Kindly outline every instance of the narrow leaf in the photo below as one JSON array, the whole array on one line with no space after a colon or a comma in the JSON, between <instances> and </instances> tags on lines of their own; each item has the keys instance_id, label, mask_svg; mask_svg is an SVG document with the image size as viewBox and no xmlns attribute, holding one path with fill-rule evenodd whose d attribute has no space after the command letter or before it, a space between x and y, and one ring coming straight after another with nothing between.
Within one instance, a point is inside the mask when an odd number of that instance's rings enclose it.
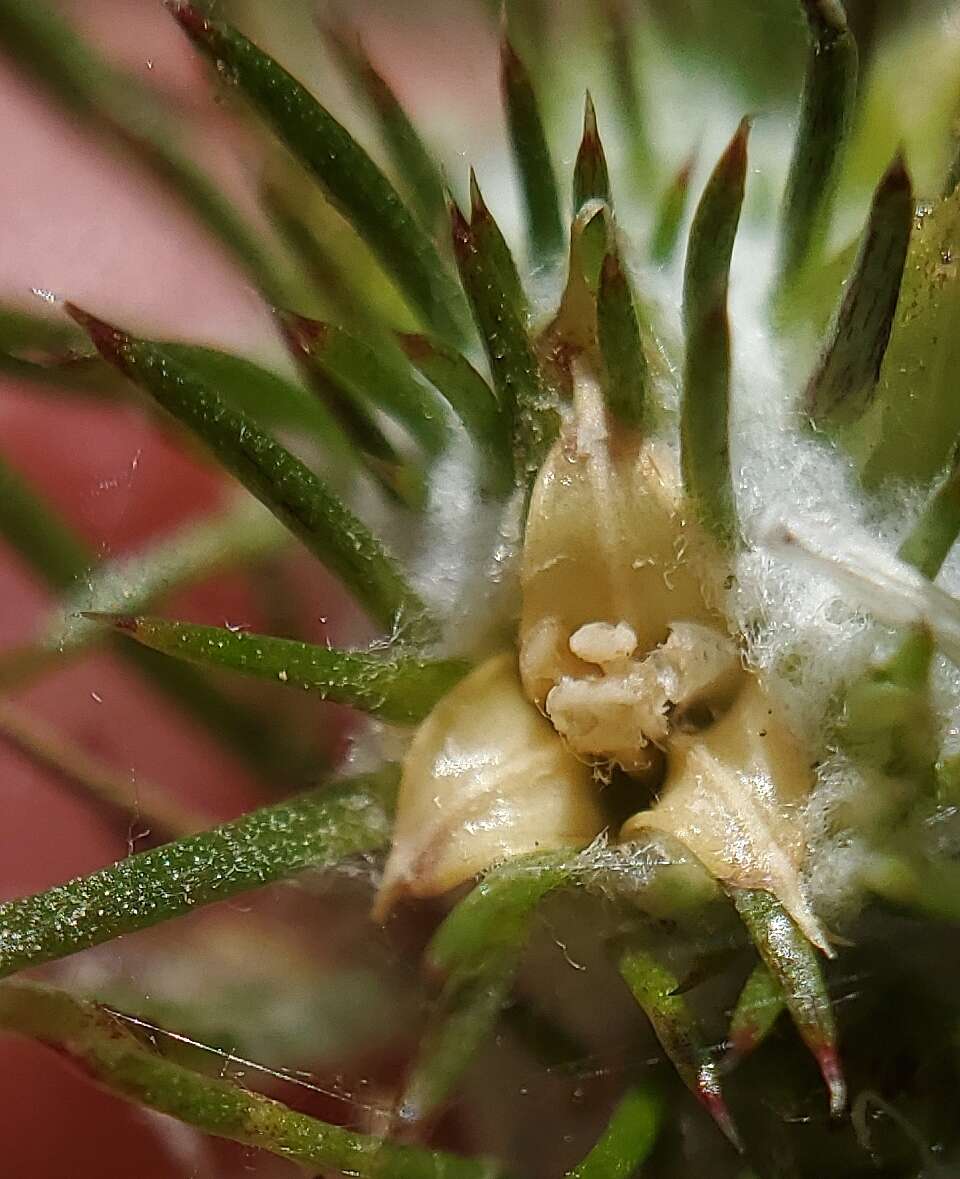
<instances>
[{"instance_id":1,"label":"narrow leaf","mask_svg":"<svg viewBox=\"0 0 960 1179\"><path fill-rule=\"evenodd\" d=\"M493 870L452 910L434 937L427 952L427 966L444 976L444 986L429 1027L406 1083L400 1105L401 1118L410 1122L421 1121L439 1108L452 1091L483 1042L488 1038L505 1004L530 933L535 910L543 898L554 889L573 882L576 872L576 855L569 850L558 852L515 857Z\"/></svg>"},{"instance_id":2,"label":"narrow leaf","mask_svg":"<svg viewBox=\"0 0 960 1179\"><path fill-rule=\"evenodd\" d=\"M817 423L843 424L857 421L872 402L893 325L913 222L914 204L911 182L902 155L897 155L876 189L861 246L822 356L808 384L804 400L807 413Z\"/></svg>"},{"instance_id":3,"label":"narrow leaf","mask_svg":"<svg viewBox=\"0 0 960 1179\"><path fill-rule=\"evenodd\" d=\"M751 1054L766 1040L786 1006L780 984L764 963L760 962L753 969L739 996L732 1016L728 1034L729 1050L725 1063L730 1064Z\"/></svg>"},{"instance_id":4,"label":"narrow leaf","mask_svg":"<svg viewBox=\"0 0 960 1179\"><path fill-rule=\"evenodd\" d=\"M216 454L220 462L295 534L336 574L377 621L390 629L402 628L412 640L432 633L432 626L425 621L423 605L407 584L397 565L372 534L317 476L242 413L231 408L188 368L179 364L154 343L135 338L68 304L66 309L87 330L101 354L150 395L172 416L194 433Z\"/></svg>"},{"instance_id":5,"label":"narrow leaf","mask_svg":"<svg viewBox=\"0 0 960 1179\"><path fill-rule=\"evenodd\" d=\"M513 486L513 463L509 425L494 394L485 380L462 354L438 341L419 334L400 334L397 338L401 348L414 367L431 383L446 400L479 450L482 460L480 476L484 490L497 497L508 495Z\"/></svg>"},{"instance_id":6,"label":"narrow leaf","mask_svg":"<svg viewBox=\"0 0 960 1179\"><path fill-rule=\"evenodd\" d=\"M629 1090L617 1105L603 1134L582 1162L566 1174L568 1179L630 1179L652 1151L656 1143L662 1119L662 1104L655 1093L649 1089L636 1087Z\"/></svg>"},{"instance_id":7,"label":"narrow leaf","mask_svg":"<svg viewBox=\"0 0 960 1179\"><path fill-rule=\"evenodd\" d=\"M829 1092L831 1114L836 1117L841 1114L846 1103L846 1087L840 1064L833 1012L817 953L784 908L771 894L759 889L731 889L731 897L765 965L780 986L787 1007L800 1035L818 1063Z\"/></svg>"},{"instance_id":8,"label":"narrow leaf","mask_svg":"<svg viewBox=\"0 0 960 1179\"><path fill-rule=\"evenodd\" d=\"M668 968L646 950L632 949L621 956L619 964L620 972L637 1002L646 1014L665 1053L690 1091L706 1108L728 1140L739 1150L739 1138L722 1093L717 1065L713 1060L705 1037L683 995L677 993L681 983Z\"/></svg>"},{"instance_id":9,"label":"narrow leaf","mask_svg":"<svg viewBox=\"0 0 960 1179\"><path fill-rule=\"evenodd\" d=\"M608 169L604 151L597 127L596 112L589 90L586 94L583 133L574 168L573 187L573 209L575 215L590 199L598 199L612 207Z\"/></svg>"},{"instance_id":10,"label":"narrow leaf","mask_svg":"<svg viewBox=\"0 0 960 1179\"><path fill-rule=\"evenodd\" d=\"M494 385L502 408L513 424L515 478L521 483L530 482L541 464L559 429L559 416L551 404L543 374L527 333L525 320L517 310L510 293L504 286L498 258L481 247L478 237L457 206L451 201L450 210L454 251L462 279L486 350Z\"/></svg>"},{"instance_id":11,"label":"narrow leaf","mask_svg":"<svg viewBox=\"0 0 960 1179\"><path fill-rule=\"evenodd\" d=\"M561 223L559 193L534 87L526 67L514 49L505 28L501 42L501 86L510 135L514 164L522 189L526 213L530 256L539 261L547 261L557 256L563 248L563 232Z\"/></svg>"},{"instance_id":12,"label":"narrow leaf","mask_svg":"<svg viewBox=\"0 0 960 1179\"><path fill-rule=\"evenodd\" d=\"M32 491L16 472L0 460L0 535L47 585L56 590L71 588L75 580L82 577L94 562L94 556L81 541Z\"/></svg>"},{"instance_id":13,"label":"narrow leaf","mask_svg":"<svg viewBox=\"0 0 960 1179\"><path fill-rule=\"evenodd\" d=\"M135 75L121 72L99 58L70 25L49 7L30 0L5 0L0 29L0 46L14 65L62 106L70 118L83 120L101 132L125 157L134 156L181 201L194 216L226 248L270 301L283 301L287 292L276 276L276 267L254 231L224 197L219 187L176 148L176 129Z\"/></svg>"},{"instance_id":14,"label":"narrow leaf","mask_svg":"<svg viewBox=\"0 0 960 1179\"><path fill-rule=\"evenodd\" d=\"M929 499L917 521L900 547L898 556L931 580L935 579L960 534L960 450L955 454L949 473L936 491Z\"/></svg>"},{"instance_id":15,"label":"narrow leaf","mask_svg":"<svg viewBox=\"0 0 960 1179\"><path fill-rule=\"evenodd\" d=\"M950 460L960 429L960 399L956 394L956 374L960 356L960 334L954 330L960 305L960 272L956 264L956 245L960 219L960 189L947 198L919 208L910 242L897 311L873 406L858 435L863 436L855 450L865 485L873 490L887 480L923 482L936 478Z\"/></svg>"},{"instance_id":16,"label":"narrow leaf","mask_svg":"<svg viewBox=\"0 0 960 1179\"><path fill-rule=\"evenodd\" d=\"M294 640L212 626L197 625L144 616L88 614L88 618L114 626L119 632L156 651L206 667L228 669L279 682L318 694L323 699L345 704L396 723L413 725L424 719L445 693L470 669L463 661L427 661L406 657L384 657L373 653L338 650Z\"/></svg>"},{"instance_id":17,"label":"narrow leaf","mask_svg":"<svg viewBox=\"0 0 960 1179\"><path fill-rule=\"evenodd\" d=\"M438 1110L453 1090L484 1042L488 1041L509 994L517 968L520 949L515 953L504 953L489 961L481 972L463 977L457 973L448 980L431 1018L431 1023L420 1045L411 1071L405 1083L398 1109L400 1119L407 1124L423 1121Z\"/></svg>"},{"instance_id":18,"label":"narrow leaf","mask_svg":"<svg viewBox=\"0 0 960 1179\"><path fill-rule=\"evenodd\" d=\"M0 905L0 977L56 959L276 881L286 879L308 868L330 868L349 857L377 850L388 840L389 816L398 775L392 767L375 775L347 780L251 813L214 829L127 858L107 868L34 895Z\"/></svg>"},{"instance_id":19,"label":"narrow leaf","mask_svg":"<svg viewBox=\"0 0 960 1179\"><path fill-rule=\"evenodd\" d=\"M330 199L370 246L407 299L433 329L446 339L460 336L461 298L428 236L405 207L392 185L371 158L308 90L275 61L230 25L206 18L194 4L181 3L173 13L193 42L236 84L278 136L322 186Z\"/></svg>"},{"instance_id":20,"label":"narrow leaf","mask_svg":"<svg viewBox=\"0 0 960 1179\"><path fill-rule=\"evenodd\" d=\"M471 209L470 215L471 227L478 251L488 260L495 273L504 297L524 324L528 323L530 312L528 303L512 253L500 228L484 199L474 170L471 166L469 176L469 186Z\"/></svg>"},{"instance_id":21,"label":"narrow leaf","mask_svg":"<svg viewBox=\"0 0 960 1179\"><path fill-rule=\"evenodd\" d=\"M279 766L287 773L292 763L286 739L276 744L257 716L240 703L224 695L190 667L171 665L152 653L121 644L117 651L145 678L172 701L191 722L205 726L232 751L256 763L259 770L274 779ZM53 592L74 592L97 563L94 555L65 525L9 468L0 461L0 533ZM35 669L34 650L12 652L7 673L13 676Z\"/></svg>"},{"instance_id":22,"label":"narrow leaf","mask_svg":"<svg viewBox=\"0 0 960 1179\"><path fill-rule=\"evenodd\" d=\"M782 287L790 283L821 244L843 152L850 132L857 92L858 70L857 47L840 0L802 0L809 26L810 42L797 134L781 212L781 235L779 265Z\"/></svg>"},{"instance_id":23,"label":"narrow leaf","mask_svg":"<svg viewBox=\"0 0 960 1179\"><path fill-rule=\"evenodd\" d=\"M604 47L608 56L617 96L616 108L622 118L627 134L635 186L640 193L648 190L652 158L640 88L638 84L634 27L625 0L600 0L601 13L604 23Z\"/></svg>"},{"instance_id":24,"label":"narrow leaf","mask_svg":"<svg viewBox=\"0 0 960 1179\"><path fill-rule=\"evenodd\" d=\"M732 544L738 534L729 451L730 337L727 308L727 295L731 257L739 222L746 180L748 120L744 120L712 173L700 201L690 232L684 275L683 310L686 349L681 416L681 463L685 490L704 526L726 545Z\"/></svg>"},{"instance_id":25,"label":"narrow leaf","mask_svg":"<svg viewBox=\"0 0 960 1179\"><path fill-rule=\"evenodd\" d=\"M328 234L314 226L306 217L298 193L289 191L284 185L265 181L260 190L261 201L279 234L301 266L309 283L340 323L359 331L365 338L378 338L387 331L382 308L371 298L369 290L353 267L345 263L343 257L332 249ZM339 214L328 208L328 215L343 223Z\"/></svg>"},{"instance_id":26,"label":"narrow leaf","mask_svg":"<svg viewBox=\"0 0 960 1179\"><path fill-rule=\"evenodd\" d=\"M396 176L400 179L425 229L432 230L442 223L445 208L443 179L439 168L389 83L372 62L357 31L326 22L322 27L328 43L360 95L366 99L376 119Z\"/></svg>"},{"instance_id":27,"label":"narrow leaf","mask_svg":"<svg viewBox=\"0 0 960 1179\"><path fill-rule=\"evenodd\" d=\"M445 448L449 435L441 404L431 391L418 382L400 355L372 347L342 328L287 311L276 313L295 356L310 371L316 369L362 409L374 406L401 424L429 456L435 456Z\"/></svg>"},{"instance_id":28,"label":"narrow leaf","mask_svg":"<svg viewBox=\"0 0 960 1179\"><path fill-rule=\"evenodd\" d=\"M694 161L692 158L685 161L661 197L657 210L651 239L650 252L652 261L659 266L665 266L674 256L679 238L680 230L689 195L690 181Z\"/></svg>"},{"instance_id":29,"label":"narrow leaf","mask_svg":"<svg viewBox=\"0 0 960 1179\"><path fill-rule=\"evenodd\" d=\"M597 336L604 369L603 391L607 408L619 422L627 426L640 429L649 423L649 376L630 281L622 266L616 247L608 250L603 260L597 303Z\"/></svg>"},{"instance_id":30,"label":"narrow leaf","mask_svg":"<svg viewBox=\"0 0 960 1179\"><path fill-rule=\"evenodd\" d=\"M87 1076L123 1098L183 1122L197 1130L263 1150L313 1170L318 1168L370 1179L493 1179L502 1174L498 1166L356 1132L312 1118L222 1077L208 1077L162 1057L150 1040L134 1033L137 1025L116 1011L34 983L20 982L0 986L0 1028L38 1040L77 1064Z\"/></svg>"},{"instance_id":31,"label":"narrow leaf","mask_svg":"<svg viewBox=\"0 0 960 1179\"><path fill-rule=\"evenodd\" d=\"M112 820L119 820L125 833L133 820L146 828L155 839L169 839L187 835L207 825L201 818L156 788L129 774L120 774L26 711L4 702L0 707L0 740L17 750L76 794L85 802L91 802Z\"/></svg>"},{"instance_id":32,"label":"narrow leaf","mask_svg":"<svg viewBox=\"0 0 960 1179\"><path fill-rule=\"evenodd\" d=\"M214 520L192 521L141 552L94 565L40 625L40 639L5 653L0 659L0 682L8 683L80 653L105 636L102 629L79 615L84 611L119 612L143 609L158 598L226 568L254 563L278 549L288 537L286 530L256 502L245 497L230 510Z\"/></svg>"}]
</instances>

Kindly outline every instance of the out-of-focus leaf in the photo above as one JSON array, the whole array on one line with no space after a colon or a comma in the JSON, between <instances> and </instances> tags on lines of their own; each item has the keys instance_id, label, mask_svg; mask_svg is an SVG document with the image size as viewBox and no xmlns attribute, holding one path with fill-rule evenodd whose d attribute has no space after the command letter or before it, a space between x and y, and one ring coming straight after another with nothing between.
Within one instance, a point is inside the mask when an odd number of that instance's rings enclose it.
<instances>
[{"instance_id":1,"label":"out-of-focus leaf","mask_svg":"<svg viewBox=\"0 0 960 1179\"><path fill-rule=\"evenodd\" d=\"M864 440L857 446L865 484L874 488L886 479L927 481L944 468L960 431L960 399L956 394L956 374L960 365L960 334L955 329L960 308L960 262L955 252L960 228L960 192L919 212L908 253L898 308L873 408L860 427Z\"/></svg>"},{"instance_id":2,"label":"out-of-focus leaf","mask_svg":"<svg viewBox=\"0 0 960 1179\"><path fill-rule=\"evenodd\" d=\"M501 42L501 84L512 146L514 164L523 193L527 219L527 231L531 256L538 261L550 261L563 249L563 234L560 215L559 193L537 99L529 72L514 48L505 29Z\"/></svg>"},{"instance_id":3,"label":"out-of-focus leaf","mask_svg":"<svg viewBox=\"0 0 960 1179\"><path fill-rule=\"evenodd\" d=\"M323 187L334 204L357 229L426 323L445 339L458 339L464 321L462 297L425 231L411 215L381 170L339 122L287 71L230 25L206 18L194 4L179 3L173 13L193 42L235 83L279 137Z\"/></svg>"}]
</instances>

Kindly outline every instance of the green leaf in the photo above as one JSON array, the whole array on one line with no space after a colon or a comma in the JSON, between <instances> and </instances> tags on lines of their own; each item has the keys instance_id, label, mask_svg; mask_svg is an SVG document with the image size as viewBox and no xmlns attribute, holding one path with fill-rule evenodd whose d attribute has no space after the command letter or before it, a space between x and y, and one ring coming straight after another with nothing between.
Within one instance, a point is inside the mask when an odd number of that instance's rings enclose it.
<instances>
[{"instance_id":1,"label":"green leaf","mask_svg":"<svg viewBox=\"0 0 960 1179\"><path fill-rule=\"evenodd\" d=\"M606 253L602 264L597 302L597 334L605 375L603 387L606 405L615 418L626 426L640 429L649 424L650 411L649 377L631 285L615 246Z\"/></svg>"},{"instance_id":2,"label":"green leaf","mask_svg":"<svg viewBox=\"0 0 960 1179\"><path fill-rule=\"evenodd\" d=\"M846 1103L846 1088L838 1055L836 1030L831 1003L817 953L776 898L761 889L730 889L731 897L765 965L781 988L787 1008L800 1035L818 1063L829 1092L831 1114L836 1117L841 1114Z\"/></svg>"},{"instance_id":3,"label":"green leaf","mask_svg":"<svg viewBox=\"0 0 960 1179\"><path fill-rule=\"evenodd\" d=\"M408 657L386 657L371 652L338 650L285 638L143 616L103 614L87 614L94 621L113 625L119 632L156 651L206 667L228 669L279 682L318 694L323 699L345 704L398 724L415 724L424 719L439 700L470 668L464 661L426 661Z\"/></svg>"},{"instance_id":4,"label":"green leaf","mask_svg":"<svg viewBox=\"0 0 960 1179\"><path fill-rule=\"evenodd\" d=\"M354 30L328 22L322 26L326 39L358 93L366 100L376 120L395 174L403 185L424 227L431 231L442 223L445 207L443 178L438 166L389 83L372 62L358 33Z\"/></svg>"},{"instance_id":5,"label":"green leaf","mask_svg":"<svg viewBox=\"0 0 960 1179\"><path fill-rule=\"evenodd\" d=\"M786 1006L781 985L763 962L759 962L753 969L740 993L732 1016L728 1034L729 1050L725 1063L729 1065L751 1054L766 1040Z\"/></svg>"},{"instance_id":6,"label":"green leaf","mask_svg":"<svg viewBox=\"0 0 960 1179\"><path fill-rule=\"evenodd\" d=\"M956 395L956 373L960 364L960 335L955 330L960 304L960 272L957 268L955 250L960 228L960 189L950 197L920 210L909 248L898 309L882 370L874 405L862 424L863 444L857 448L864 484L873 489L886 480L928 481L941 472L951 456L960 428L960 399Z\"/></svg>"},{"instance_id":7,"label":"green leaf","mask_svg":"<svg viewBox=\"0 0 960 1179\"><path fill-rule=\"evenodd\" d=\"M382 307L371 298L369 289L352 264L330 246L330 227L317 228L306 215L298 192L289 191L290 185L263 181L260 191L261 200L278 233L300 265L311 288L319 297L328 313L344 325L358 331L366 338L379 338L388 331ZM343 226L342 218L325 201L323 207L328 217ZM350 244L362 248L358 239ZM375 268L376 262L371 259L370 266ZM380 281L388 284L381 274Z\"/></svg>"},{"instance_id":8,"label":"green leaf","mask_svg":"<svg viewBox=\"0 0 960 1179\"><path fill-rule=\"evenodd\" d=\"M809 26L810 41L797 135L781 211L781 235L779 265L781 288L787 287L821 246L836 185L840 162L850 133L857 92L858 70L857 47L840 0L802 0Z\"/></svg>"},{"instance_id":9,"label":"green leaf","mask_svg":"<svg viewBox=\"0 0 960 1179\"><path fill-rule=\"evenodd\" d=\"M851 275L847 283L825 349L806 389L805 410L816 424L848 424L859 420L873 399L894 320L913 222L914 204L911 181L902 156L898 155L885 173L876 190L861 246Z\"/></svg>"},{"instance_id":10,"label":"green leaf","mask_svg":"<svg viewBox=\"0 0 960 1179\"><path fill-rule=\"evenodd\" d=\"M398 1108L398 1116L404 1123L411 1124L423 1121L438 1110L454 1088L482 1044L487 1042L507 999L514 980L520 953L520 948L514 953L506 952L489 960L481 972L464 975L456 973L448 980L431 1018L431 1023L418 1048L417 1055L405 1084Z\"/></svg>"},{"instance_id":11,"label":"green leaf","mask_svg":"<svg viewBox=\"0 0 960 1179\"><path fill-rule=\"evenodd\" d=\"M620 972L637 1002L647 1016L666 1055L691 1093L703 1104L724 1134L736 1148L740 1149L739 1138L721 1091L719 1072L704 1034L680 990L681 982L665 964L645 950L635 948L623 953L619 962Z\"/></svg>"},{"instance_id":12,"label":"green leaf","mask_svg":"<svg viewBox=\"0 0 960 1179\"><path fill-rule=\"evenodd\" d=\"M300 82L229 24L205 18L195 5L183 3L173 9L176 18L197 47L233 81L279 137L321 185L331 201L359 232L427 325L444 338L457 339L461 334L461 296L427 235L406 208L391 184L366 152Z\"/></svg>"},{"instance_id":13,"label":"green leaf","mask_svg":"<svg viewBox=\"0 0 960 1179\"><path fill-rule=\"evenodd\" d=\"M433 938L426 954L429 969L445 976L445 985L403 1091L399 1114L405 1121L418 1122L433 1113L452 1091L483 1041L488 1039L506 1001L529 936L535 909L548 893L575 880L578 859L568 850L557 853L518 857L491 871L451 912Z\"/></svg>"},{"instance_id":14,"label":"green leaf","mask_svg":"<svg viewBox=\"0 0 960 1179\"><path fill-rule=\"evenodd\" d=\"M0 703L0 740L15 749L87 803L92 803L126 833L134 821L145 828L154 839L168 839L188 835L207 824L200 816L141 779L132 780L130 773L119 773L23 709L9 703Z\"/></svg>"},{"instance_id":15,"label":"green leaf","mask_svg":"<svg viewBox=\"0 0 960 1179\"><path fill-rule=\"evenodd\" d=\"M101 354L150 395L177 420L197 436L214 452L219 462L276 515L310 550L334 572L379 623L414 640L433 634L433 625L426 620L423 605L407 584L397 564L385 552L376 538L316 475L242 413L231 408L190 369L178 363L155 343L135 338L68 304L66 309L87 330Z\"/></svg>"},{"instance_id":16,"label":"green leaf","mask_svg":"<svg viewBox=\"0 0 960 1179\"><path fill-rule=\"evenodd\" d=\"M121 643L116 650L145 678L172 701L191 722L207 727L226 747L255 763L260 772L275 780L279 768L285 774L302 760L290 744L289 734L275 741L267 728L244 705L223 694L190 667L175 665L150 652ZM0 533L54 593L75 592L98 563L94 555L11 469L0 461ZM38 668L35 648L10 652L4 675L14 679Z\"/></svg>"},{"instance_id":17,"label":"green leaf","mask_svg":"<svg viewBox=\"0 0 960 1179\"><path fill-rule=\"evenodd\" d=\"M483 233L479 237L452 200L450 210L454 251L462 279L486 350L494 385L501 406L513 424L515 478L523 485L532 481L559 429L559 417L551 402L544 377L527 332L525 319L517 310L512 293L504 285L500 260L495 252L482 247L488 239Z\"/></svg>"},{"instance_id":18,"label":"green leaf","mask_svg":"<svg viewBox=\"0 0 960 1179\"><path fill-rule=\"evenodd\" d=\"M340 327L281 310L278 317L295 356L308 372L316 370L327 380L333 383L364 412L374 406L402 425L428 456L437 456L449 442L449 432L442 405L433 392L417 381L400 353L370 346Z\"/></svg>"},{"instance_id":19,"label":"green leaf","mask_svg":"<svg viewBox=\"0 0 960 1179\"><path fill-rule=\"evenodd\" d=\"M655 1092L647 1088L634 1087L630 1089L617 1105L603 1134L589 1153L580 1164L567 1173L567 1179L630 1179L652 1151L656 1143L663 1116L662 1103Z\"/></svg>"},{"instance_id":20,"label":"green leaf","mask_svg":"<svg viewBox=\"0 0 960 1179\"><path fill-rule=\"evenodd\" d=\"M503 295L513 311L525 325L529 323L530 311L528 303L516 265L509 246L499 226L483 198L475 171L471 166L469 174L469 188L471 207L471 227L478 251L485 257L495 273Z\"/></svg>"},{"instance_id":21,"label":"green leaf","mask_svg":"<svg viewBox=\"0 0 960 1179\"><path fill-rule=\"evenodd\" d=\"M251 813L217 828L129 857L109 867L37 894L0 905L0 976L63 957L293 875L308 868L330 868L349 857L374 851L386 844L398 773L392 766L375 775L346 780Z\"/></svg>"},{"instance_id":22,"label":"green leaf","mask_svg":"<svg viewBox=\"0 0 960 1179\"><path fill-rule=\"evenodd\" d=\"M935 579L960 534L960 452L956 452L946 477L925 505L921 514L898 551L898 556L931 580Z\"/></svg>"},{"instance_id":23,"label":"green leaf","mask_svg":"<svg viewBox=\"0 0 960 1179\"><path fill-rule=\"evenodd\" d=\"M477 447L481 457L481 489L497 498L508 495L513 487L513 464L509 425L494 394L485 380L461 353L421 334L397 334L398 344L412 364L446 400Z\"/></svg>"},{"instance_id":24,"label":"green leaf","mask_svg":"<svg viewBox=\"0 0 960 1179\"><path fill-rule=\"evenodd\" d=\"M505 28L501 41L501 84L515 167L522 190L527 220L527 232L531 257L539 261L550 261L563 250L563 231L561 222L559 193L537 99L529 73L513 47Z\"/></svg>"},{"instance_id":25,"label":"green leaf","mask_svg":"<svg viewBox=\"0 0 960 1179\"><path fill-rule=\"evenodd\" d=\"M0 535L51 589L60 590L71 588L75 580L82 578L96 559L84 543L33 492L22 478L0 459Z\"/></svg>"},{"instance_id":26,"label":"green leaf","mask_svg":"<svg viewBox=\"0 0 960 1179\"><path fill-rule=\"evenodd\" d=\"M607 163L597 127L596 111L589 91L586 92L583 133L574 168L573 185L573 208L575 216L585 203L593 199L599 199L612 208L610 184Z\"/></svg>"},{"instance_id":27,"label":"green leaf","mask_svg":"<svg viewBox=\"0 0 960 1179\"><path fill-rule=\"evenodd\" d=\"M657 210L651 238L650 253L652 261L658 266L665 266L674 256L679 238L680 230L689 195L690 179L695 161L692 157L684 162L662 195Z\"/></svg>"},{"instance_id":28,"label":"green leaf","mask_svg":"<svg viewBox=\"0 0 960 1179\"><path fill-rule=\"evenodd\" d=\"M118 1095L215 1136L246 1144L310 1168L335 1171L365 1179L495 1179L503 1173L497 1164L471 1160L352 1131L302 1114L222 1077L210 1077L163 1058L149 1038L135 1035L136 1024L112 1009L73 998L65 992L20 981L0 986L0 1028L33 1038L77 1062L88 1076Z\"/></svg>"},{"instance_id":29,"label":"green leaf","mask_svg":"<svg viewBox=\"0 0 960 1179\"><path fill-rule=\"evenodd\" d=\"M231 406L271 429L296 430L319 442L334 468L351 473L356 470L358 459L357 452L330 414L306 388L250 360L215 349L181 342L163 341L158 345L175 360L196 373Z\"/></svg>"},{"instance_id":30,"label":"green leaf","mask_svg":"<svg viewBox=\"0 0 960 1179\"><path fill-rule=\"evenodd\" d=\"M94 126L123 154L137 159L194 214L197 220L222 243L270 301L283 301L287 298L285 289L276 276L276 267L254 231L224 197L219 187L176 148L176 127L135 75L120 72L99 58L70 25L46 5L29 0L4 0L0 31L0 48L18 69L60 103L70 117Z\"/></svg>"},{"instance_id":31,"label":"green leaf","mask_svg":"<svg viewBox=\"0 0 960 1179\"><path fill-rule=\"evenodd\" d=\"M924 626L910 631L891 656L868 668L847 690L838 734L844 748L863 764L877 767L894 778L896 784L886 800L879 784L875 794L872 821L874 826L894 826L918 792L932 795L936 785L935 766L940 738L940 722L931 697L931 670L936 649L932 635ZM907 782L912 782L914 791L905 790Z\"/></svg>"},{"instance_id":32,"label":"green leaf","mask_svg":"<svg viewBox=\"0 0 960 1179\"><path fill-rule=\"evenodd\" d=\"M101 562L85 573L81 583L61 601L41 625L41 639L21 651L33 650L37 664L79 653L105 636L102 628L79 616L84 611L112 613L139 611L157 599L217 571L254 562L276 551L287 538L287 531L257 503L245 497L220 516L186 524L148 548L129 556ZM0 658L0 669L8 665L8 657Z\"/></svg>"},{"instance_id":33,"label":"green leaf","mask_svg":"<svg viewBox=\"0 0 960 1179\"><path fill-rule=\"evenodd\" d=\"M637 67L634 23L625 0L598 0L603 24L603 43L609 62L617 97L616 109L623 122L627 138L635 188L640 193L649 192L652 158L640 87L637 80Z\"/></svg>"},{"instance_id":34,"label":"green leaf","mask_svg":"<svg viewBox=\"0 0 960 1179\"><path fill-rule=\"evenodd\" d=\"M62 357L70 355L78 348L85 349L87 341L74 325L53 317L39 314L5 302L0 302L0 351L21 355L29 355L36 352L44 354L56 354Z\"/></svg>"},{"instance_id":35,"label":"green leaf","mask_svg":"<svg viewBox=\"0 0 960 1179\"><path fill-rule=\"evenodd\" d=\"M681 414L681 463L685 491L705 527L724 545L733 545L738 531L730 465L729 445L730 343L727 303L730 263L743 200L746 174L749 121L744 120L712 173L700 201L690 231L684 275L683 314L686 347Z\"/></svg>"}]
</instances>

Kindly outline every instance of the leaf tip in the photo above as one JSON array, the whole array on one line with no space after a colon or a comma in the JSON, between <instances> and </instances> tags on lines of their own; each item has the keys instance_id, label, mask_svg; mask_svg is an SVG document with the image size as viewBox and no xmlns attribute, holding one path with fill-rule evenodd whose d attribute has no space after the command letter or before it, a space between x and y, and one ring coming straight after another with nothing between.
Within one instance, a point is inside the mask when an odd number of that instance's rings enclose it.
<instances>
[{"instance_id":1,"label":"leaf tip","mask_svg":"<svg viewBox=\"0 0 960 1179\"><path fill-rule=\"evenodd\" d=\"M129 342L129 335L111 324L97 317L69 301L65 301L63 307L65 311L86 333L102 356L109 361L116 363L121 361L124 346Z\"/></svg>"}]
</instances>

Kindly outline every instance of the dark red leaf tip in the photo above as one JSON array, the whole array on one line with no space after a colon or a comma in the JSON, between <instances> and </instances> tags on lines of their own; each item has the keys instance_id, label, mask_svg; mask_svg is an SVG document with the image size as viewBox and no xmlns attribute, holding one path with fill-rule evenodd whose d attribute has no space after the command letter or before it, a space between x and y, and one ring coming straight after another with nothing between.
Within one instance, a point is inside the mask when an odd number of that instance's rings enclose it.
<instances>
[{"instance_id":1,"label":"dark red leaf tip","mask_svg":"<svg viewBox=\"0 0 960 1179\"><path fill-rule=\"evenodd\" d=\"M837 1050L833 1045L825 1044L815 1049L815 1055L823 1078L828 1090L830 1099L830 1111L832 1118L840 1117L845 1110L847 1095L846 1084Z\"/></svg>"},{"instance_id":2,"label":"dark red leaf tip","mask_svg":"<svg viewBox=\"0 0 960 1179\"><path fill-rule=\"evenodd\" d=\"M719 1086L713 1066L701 1070L697 1085L697 1096L709 1113L723 1134L739 1153L743 1153L743 1147L740 1137Z\"/></svg>"},{"instance_id":3,"label":"dark red leaf tip","mask_svg":"<svg viewBox=\"0 0 960 1179\"><path fill-rule=\"evenodd\" d=\"M114 363L122 361L123 349L130 339L129 335L118 328L84 310L67 300L63 305L66 312L87 334L97 349L104 358Z\"/></svg>"},{"instance_id":4,"label":"dark red leaf tip","mask_svg":"<svg viewBox=\"0 0 960 1179\"><path fill-rule=\"evenodd\" d=\"M274 314L284 339L292 351L309 354L324 347L329 333L329 324L286 309L274 308Z\"/></svg>"},{"instance_id":5,"label":"dark red leaf tip","mask_svg":"<svg viewBox=\"0 0 960 1179\"><path fill-rule=\"evenodd\" d=\"M211 23L196 5L179 0L168 0L167 6L174 17L191 38L198 40L207 40L212 30Z\"/></svg>"},{"instance_id":6,"label":"dark red leaf tip","mask_svg":"<svg viewBox=\"0 0 960 1179\"><path fill-rule=\"evenodd\" d=\"M401 349L408 358L415 361L429 358L433 353L433 349L428 339L424 335L415 333L396 333L397 341Z\"/></svg>"},{"instance_id":7,"label":"dark red leaf tip","mask_svg":"<svg viewBox=\"0 0 960 1179\"><path fill-rule=\"evenodd\" d=\"M115 629L135 634L139 627L139 619L135 616L105 612L89 611L81 611L78 616L91 621L108 625Z\"/></svg>"}]
</instances>

